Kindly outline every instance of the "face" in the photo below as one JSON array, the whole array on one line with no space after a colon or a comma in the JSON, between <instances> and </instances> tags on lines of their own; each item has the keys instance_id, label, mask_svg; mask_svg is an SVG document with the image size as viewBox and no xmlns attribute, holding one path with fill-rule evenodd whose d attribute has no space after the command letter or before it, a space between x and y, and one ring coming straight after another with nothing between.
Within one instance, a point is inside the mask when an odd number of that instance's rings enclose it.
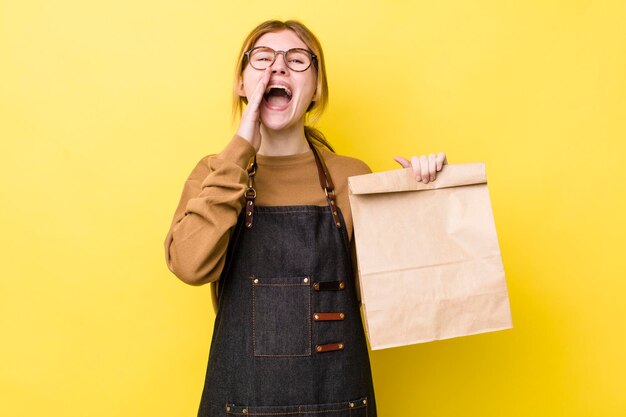
<instances>
[{"instance_id":1,"label":"face","mask_svg":"<svg viewBox=\"0 0 626 417\"><path fill-rule=\"evenodd\" d=\"M316 71L313 65L303 72L294 71L288 68L282 54L277 54L275 62L271 65L271 74L264 98L261 103L260 108L261 121L265 127L274 130L283 130L300 124L304 126L304 115L315 95L317 78ZM252 47L265 46L278 51L286 51L292 48L300 48L309 49L303 41L290 29L277 32L267 33L261 36ZM242 74L239 92L240 96L250 97L259 82L263 77L263 71L254 69L248 64ZM277 98L268 93L273 85L279 85L286 86L291 93L291 100L286 97Z\"/></svg>"}]
</instances>

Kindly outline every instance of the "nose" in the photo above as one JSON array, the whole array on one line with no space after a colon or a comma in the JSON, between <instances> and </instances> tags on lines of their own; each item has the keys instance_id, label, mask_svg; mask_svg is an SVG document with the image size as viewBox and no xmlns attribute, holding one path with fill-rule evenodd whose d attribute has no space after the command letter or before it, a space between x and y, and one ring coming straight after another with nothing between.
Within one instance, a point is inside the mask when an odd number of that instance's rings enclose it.
<instances>
[{"instance_id":1,"label":"nose","mask_svg":"<svg viewBox=\"0 0 626 417\"><path fill-rule=\"evenodd\" d=\"M285 74L287 69L284 53L278 53L277 52L275 61L273 62L271 66L272 70L272 73L278 73Z\"/></svg>"}]
</instances>

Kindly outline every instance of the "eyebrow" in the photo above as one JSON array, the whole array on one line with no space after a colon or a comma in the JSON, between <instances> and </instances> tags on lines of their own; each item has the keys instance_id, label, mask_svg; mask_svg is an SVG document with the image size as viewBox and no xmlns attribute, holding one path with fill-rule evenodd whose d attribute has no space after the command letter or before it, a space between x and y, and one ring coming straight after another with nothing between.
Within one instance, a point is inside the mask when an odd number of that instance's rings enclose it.
<instances>
[{"instance_id":1,"label":"eyebrow","mask_svg":"<svg viewBox=\"0 0 626 417\"><path fill-rule=\"evenodd\" d=\"M289 48L284 50L284 51L292 49L300 49L309 51L309 48L307 47L293 47ZM277 50L269 46L265 45L257 45L252 48L263 47L271 49L275 50Z\"/></svg>"}]
</instances>

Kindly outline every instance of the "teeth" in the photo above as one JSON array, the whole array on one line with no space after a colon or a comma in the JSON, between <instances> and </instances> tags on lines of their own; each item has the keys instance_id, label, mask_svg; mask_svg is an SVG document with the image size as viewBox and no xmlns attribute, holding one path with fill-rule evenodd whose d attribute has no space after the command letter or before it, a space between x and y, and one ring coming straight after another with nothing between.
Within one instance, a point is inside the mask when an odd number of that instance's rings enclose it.
<instances>
[{"instance_id":1,"label":"teeth","mask_svg":"<svg viewBox=\"0 0 626 417\"><path fill-rule=\"evenodd\" d=\"M266 89L265 94L269 93L272 88L283 89L287 94L287 95L291 97L292 95L292 94L291 90L287 87L283 85L268 85L268 87Z\"/></svg>"}]
</instances>

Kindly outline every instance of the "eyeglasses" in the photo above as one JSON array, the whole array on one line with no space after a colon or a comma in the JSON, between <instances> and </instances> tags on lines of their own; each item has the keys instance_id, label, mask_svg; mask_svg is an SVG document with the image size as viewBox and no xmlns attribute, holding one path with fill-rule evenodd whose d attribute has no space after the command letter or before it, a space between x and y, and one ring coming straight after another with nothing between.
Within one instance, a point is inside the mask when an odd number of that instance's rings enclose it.
<instances>
[{"instance_id":1,"label":"eyeglasses","mask_svg":"<svg viewBox=\"0 0 626 417\"><path fill-rule=\"evenodd\" d=\"M259 46L261 47L256 47L244 53L244 55L253 68L259 70L264 70L272 65L275 61L278 54L282 54L288 68L299 73L306 70L312 65L313 61L317 62L317 56L308 50L301 48L293 48L286 51L276 51L269 47Z\"/></svg>"}]
</instances>

